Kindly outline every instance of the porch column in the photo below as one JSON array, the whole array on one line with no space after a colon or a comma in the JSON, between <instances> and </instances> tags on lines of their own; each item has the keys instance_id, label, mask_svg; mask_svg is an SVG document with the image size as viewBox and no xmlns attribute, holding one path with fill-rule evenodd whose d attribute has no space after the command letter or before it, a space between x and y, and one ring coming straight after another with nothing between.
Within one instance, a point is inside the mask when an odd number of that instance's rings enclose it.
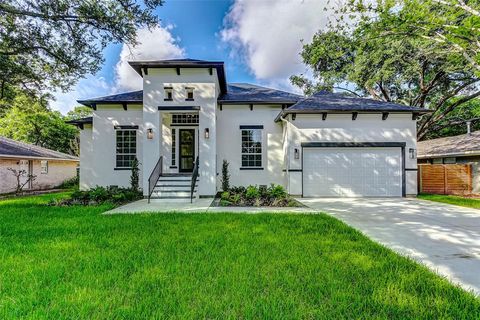
<instances>
[{"instance_id":1,"label":"porch column","mask_svg":"<svg viewBox=\"0 0 480 320\"><path fill-rule=\"evenodd\" d=\"M216 194L216 113L216 96L215 83L206 83L202 85L203 94L201 100L201 108L199 112L199 161L200 159L199 174L200 172L198 194L201 196L212 196ZM205 132L208 128L208 138L205 137Z\"/></svg>"},{"instance_id":2,"label":"porch column","mask_svg":"<svg viewBox=\"0 0 480 320\"><path fill-rule=\"evenodd\" d=\"M162 113L158 111L158 102L156 105L155 101L160 101L160 99L158 91L149 90L149 82L144 80L144 88L143 99L144 103L143 108L143 129L145 133L143 136L143 154L140 160L142 166L143 188L144 197L148 195L148 179L160 157L160 147L162 143ZM148 139L147 134L147 129L152 129L153 135L153 139Z\"/></svg>"}]
</instances>

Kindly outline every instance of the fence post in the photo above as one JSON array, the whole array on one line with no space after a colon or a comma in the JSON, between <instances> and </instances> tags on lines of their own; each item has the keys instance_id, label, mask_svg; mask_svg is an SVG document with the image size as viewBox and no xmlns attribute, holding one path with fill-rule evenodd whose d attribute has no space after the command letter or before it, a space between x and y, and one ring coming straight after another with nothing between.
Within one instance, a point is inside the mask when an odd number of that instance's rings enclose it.
<instances>
[{"instance_id":1,"label":"fence post","mask_svg":"<svg viewBox=\"0 0 480 320\"><path fill-rule=\"evenodd\" d=\"M446 165L442 165L444 174L444 192L443 194L447 195L447 186L448 182L447 175L447 169Z\"/></svg>"}]
</instances>

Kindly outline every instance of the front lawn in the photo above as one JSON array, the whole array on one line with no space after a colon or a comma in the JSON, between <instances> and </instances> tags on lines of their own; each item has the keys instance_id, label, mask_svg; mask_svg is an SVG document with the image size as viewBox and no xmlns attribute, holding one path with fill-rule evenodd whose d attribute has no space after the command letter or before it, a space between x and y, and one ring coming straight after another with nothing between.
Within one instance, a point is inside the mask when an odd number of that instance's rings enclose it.
<instances>
[{"instance_id":1,"label":"front lawn","mask_svg":"<svg viewBox=\"0 0 480 320\"><path fill-rule=\"evenodd\" d=\"M391 319L424 318L478 319L480 315L480 301L419 265L371 241L358 232L328 215L258 214L174 214L100 215L111 206L83 207L48 207L44 205L54 194L0 201L0 318L100 319L129 318L232 318L280 318L284 319L385 318Z\"/></svg>"},{"instance_id":2,"label":"front lawn","mask_svg":"<svg viewBox=\"0 0 480 320\"><path fill-rule=\"evenodd\" d=\"M447 195L427 194L420 194L419 193L418 198L426 200L434 201L444 203L456 205L466 207L478 209L480 209L480 199L478 198L469 198L458 196Z\"/></svg>"}]
</instances>

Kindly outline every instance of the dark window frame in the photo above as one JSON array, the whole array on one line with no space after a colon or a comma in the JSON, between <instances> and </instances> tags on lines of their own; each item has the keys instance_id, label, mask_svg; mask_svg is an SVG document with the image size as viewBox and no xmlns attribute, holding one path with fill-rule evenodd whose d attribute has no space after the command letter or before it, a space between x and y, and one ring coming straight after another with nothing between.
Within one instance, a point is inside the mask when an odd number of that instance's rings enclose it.
<instances>
[{"instance_id":1,"label":"dark window frame","mask_svg":"<svg viewBox=\"0 0 480 320\"><path fill-rule=\"evenodd\" d=\"M240 130L241 130L241 170L250 169L261 169L263 165L263 127L254 127L242 126Z\"/></svg>"},{"instance_id":2,"label":"dark window frame","mask_svg":"<svg viewBox=\"0 0 480 320\"><path fill-rule=\"evenodd\" d=\"M120 127L115 129L115 148L116 146L115 167L117 169L131 169L132 165L131 164L133 160L137 155L137 129L131 128L122 128Z\"/></svg>"}]
</instances>

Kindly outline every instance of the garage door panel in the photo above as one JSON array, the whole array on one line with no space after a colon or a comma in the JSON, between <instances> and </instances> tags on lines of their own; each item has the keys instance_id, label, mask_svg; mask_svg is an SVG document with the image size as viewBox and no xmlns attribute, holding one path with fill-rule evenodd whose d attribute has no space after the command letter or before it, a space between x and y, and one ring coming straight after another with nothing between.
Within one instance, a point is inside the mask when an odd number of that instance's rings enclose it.
<instances>
[{"instance_id":1,"label":"garage door panel","mask_svg":"<svg viewBox=\"0 0 480 320\"><path fill-rule=\"evenodd\" d=\"M304 196L309 197L320 196L327 197L398 196L402 195L401 148L356 148L346 147L344 148L304 148L304 167L303 171L304 177L303 185L304 191Z\"/></svg>"}]
</instances>

